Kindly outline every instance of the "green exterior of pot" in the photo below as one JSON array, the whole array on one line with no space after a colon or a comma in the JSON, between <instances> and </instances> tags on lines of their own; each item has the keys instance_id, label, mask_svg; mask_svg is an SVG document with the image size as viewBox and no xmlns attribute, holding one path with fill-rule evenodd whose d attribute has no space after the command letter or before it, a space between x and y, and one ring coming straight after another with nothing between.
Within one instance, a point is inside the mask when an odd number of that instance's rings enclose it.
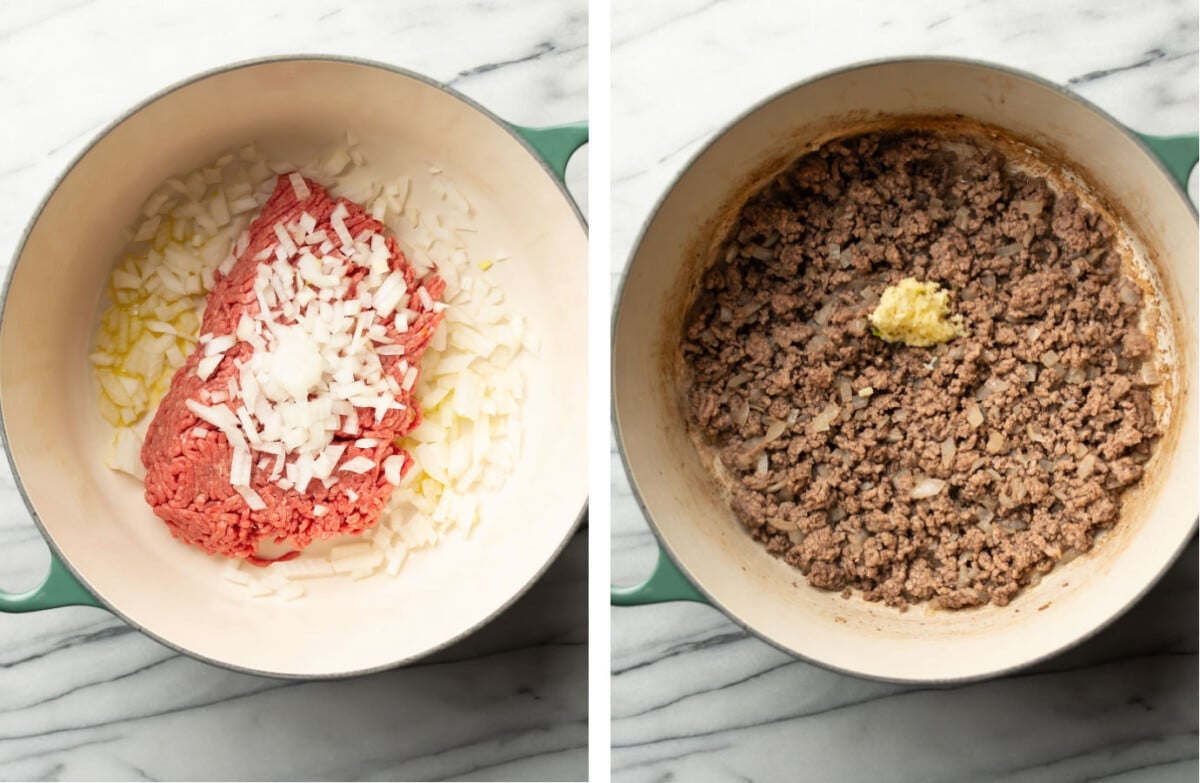
<instances>
[{"instance_id":1,"label":"green exterior of pot","mask_svg":"<svg viewBox=\"0 0 1200 783\"><path fill-rule=\"evenodd\" d=\"M709 603L707 599L680 571L665 551L660 549L656 566L650 577L640 584L627 587L612 587L610 602L617 606L634 606L674 601L691 601L699 603Z\"/></svg>"},{"instance_id":2,"label":"green exterior of pot","mask_svg":"<svg viewBox=\"0 0 1200 783\"><path fill-rule=\"evenodd\" d=\"M1155 136L1137 133L1136 135L1160 161L1185 190L1190 173L1195 166L1200 155L1200 135L1188 134L1169 136Z\"/></svg>"},{"instance_id":3,"label":"green exterior of pot","mask_svg":"<svg viewBox=\"0 0 1200 783\"><path fill-rule=\"evenodd\" d=\"M14 613L35 611L66 606L87 606L102 607L102 603L80 584L61 561L52 551L48 575L41 585L31 590L21 593L8 593L0 591L0 611Z\"/></svg>"},{"instance_id":4,"label":"green exterior of pot","mask_svg":"<svg viewBox=\"0 0 1200 783\"><path fill-rule=\"evenodd\" d=\"M531 146L560 180L564 180L567 164L572 154L588 141L589 133L587 122L569 124L539 128L511 125L512 129Z\"/></svg>"}]
</instances>

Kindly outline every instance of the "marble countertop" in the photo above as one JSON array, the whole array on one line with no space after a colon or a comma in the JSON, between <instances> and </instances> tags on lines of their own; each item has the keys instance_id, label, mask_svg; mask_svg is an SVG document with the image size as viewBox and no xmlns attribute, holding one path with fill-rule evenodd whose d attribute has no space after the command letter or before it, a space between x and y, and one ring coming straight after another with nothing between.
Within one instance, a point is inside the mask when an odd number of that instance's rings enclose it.
<instances>
[{"instance_id":1,"label":"marble countertop","mask_svg":"<svg viewBox=\"0 0 1200 783\"><path fill-rule=\"evenodd\" d=\"M759 640L710 607L684 603L612 609L612 765L614 781L907 781L1194 781L1197 776L1197 547L1194 539L1174 568L1132 611L1088 643L1031 669L999 680L949 688L899 686L854 679L797 660ZM731 118L794 81L857 61L906 54L959 55L1007 64L1064 84L1139 131L1163 134L1197 131L1197 9L1194 0L1149 0L1145 2L942 0L918 3L866 2L785 4L761 0L673 0L651 4L614 0L612 20L612 282L614 292L637 233L653 205L689 159ZM656 547L613 452L612 571L616 584L633 584L650 572Z\"/></svg>"},{"instance_id":2,"label":"marble countertop","mask_svg":"<svg viewBox=\"0 0 1200 783\"><path fill-rule=\"evenodd\" d=\"M587 533L585 528L546 574L519 602L476 635L414 666L345 681L313 682L280 681L235 673L194 661L152 641L100 609L73 608L23 615L0 615L0 779L363 779L580 780L587 775ZM63 0L34 3L0 0L0 101L6 115L0 129L0 263L7 265L26 222L58 173L104 125L147 95L189 75L230 62L282 53L324 53L373 59L406 67L450 84L508 120L532 126L582 120L587 110L587 0L527 2L359 2L209 2L198 4ZM4 464L0 468L0 584L10 591L34 586L45 572L48 556ZM587 148L568 170L568 185L586 211Z\"/></svg>"}]
</instances>

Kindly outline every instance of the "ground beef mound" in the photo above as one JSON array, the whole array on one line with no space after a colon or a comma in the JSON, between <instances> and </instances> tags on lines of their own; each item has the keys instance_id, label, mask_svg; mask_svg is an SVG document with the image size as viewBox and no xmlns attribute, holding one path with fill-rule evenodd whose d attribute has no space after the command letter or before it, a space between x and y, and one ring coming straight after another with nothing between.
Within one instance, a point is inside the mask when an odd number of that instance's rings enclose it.
<instances>
[{"instance_id":1,"label":"ground beef mound","mask_svg":"<svg viewBox=\"0 0 1200 783\"><path fill-rule=\"evenodd\" d=\"M359 434L337 433L333 443L348 446L340 463L357 456L371 457L376 467L362 474L339 472L330 487L315 479L307 487L283 490L269 479L274 456L264 468L256 455L250 484L265 502L267 508L253 512L229 482L232 450L224 434L212 428L203 439L192 430L203 423L185 404L190 399L205 403L202 392L225 392L241 361L254 352L249 342L238 342L206 382L194 372L203 352L197 348L176 374L149 427L142 451L147 501L175 537L209 552L266 563L257 556L262 543L289 544L299 550L316 540L360 532L373 525L394 488L386 481L381 464L389 455L403 454L407 471L413 460L394 441L420 424L420 409L409 391L398 396L404 410L389 409L379 422L372 408L358 408ZM207 298L200 333L227 334L234 332L243 312L256 313L260 308L253 287L260 251L277 243L275 224L291 225L305 210L317 220L317 229L336 236L328 218L339 201L349 209L344 225L355 238L365 231L384 233L384 226L352 201L331 198L323 186L308 180L311 196L299 202L287 176L280 176L273 194L249 228L250 241L228 274L217 278ZM403 271L410 296L409 308L419 313L403 335L388 321L389 337L405 346L404 356L380 356L385 371L401 381L400 360L414 366L427 347L442 316L425 306L414 293L423 284L434 300L439 300L445 283L434 274L420 281L390 234L385 234L391 269ZM378 446L362 449L353 443L358 438L378 438ZM361 266L354 274L356 281L367 273ZM235 410L239 397L224 403Z\"/></svg>"},{"instance_id":2,"label":"ground beef mound","mask_svg":"<svg viewBox=\"0 0 1200 783\"><path fill-rule=\"evenodd\" d=\"M812 585L902 607L925 600L949 609L1007 601L1062 561L1090 549L1098 532L1118 521L1121 491L1139 479L1159 435L1151 402L1151 342L1138 329L1142 290L1122 274L1111 226L1071 193L1056 194L1044 179L1016 171L990 146L922 131L865 135L834 141L803 157L747 202L701 286L687 320L682 348L690 423L720 459L735 514L758 542L803 572ZM867 319L885 287L909 276L943 285L963 317L967 335L931 349L888 344L870 335Z\"/></svg>"}]
</instances>

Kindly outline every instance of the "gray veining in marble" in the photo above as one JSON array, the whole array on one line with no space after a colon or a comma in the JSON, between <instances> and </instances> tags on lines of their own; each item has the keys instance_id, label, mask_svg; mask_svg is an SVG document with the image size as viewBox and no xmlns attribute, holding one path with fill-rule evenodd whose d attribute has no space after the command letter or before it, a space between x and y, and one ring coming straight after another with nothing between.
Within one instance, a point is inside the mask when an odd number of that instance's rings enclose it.
<instances>
[{"instance_id":1,"label":"gray veining in marble","mask_svg":"<svg viewBox=\"0 0 1200 783\"><path fill-rule=\"evenodd\" d=\"M199 663L153 642L99 609L72 608L25 615L0 615L0 779L245 779L580 780L587 774L587 532L584 528L543 578L519 602L481 632L418 665L346 681L294 682L248 676ZM288 2L151 3L104 0L29 3L0 0L0 183L0 265L7 266L24 225L58 173L99 129L148 94L198 72L231 62L281 53L328 53L390 62L447 82L506 119L531 126L585 119L587 107L587 3L583 0L525 2ZM45 572L47 552L26 513L5 463L0 469L0 583L10 590L33 586ZM568 185L586 213L587 148L568 170Z\"/></svg>"},{"instance_id":2,"label":"gray veining in marble","mask_svg":"<svg viewBox=\"0 0 1200 783\"><path fill-rule=\"evenodd\" d=\"M923 688L872 682L836 674L793 658L757 639L710 607L685 603L611 610L613 661L612 700L613 781L663 781L1020 781L1031 783L1095 780L1154 783L1197 780L1197 548L1194 540L1173 569L1130 613L1089 642L1032 669L998 680L957 687ZM897 4L885 0L786 4L748 0L673 0L651 4L615 0L612 19L612 285L615 292L634 240L655 202L690 158L724 124L765 97L801 79L853 62L903 54L953 55L1000 62L1065 84L1140 132L1191 133L1198 129L1197 6L1192 0L1135 2L952 0ZM614 452L612 458L612 569L614 582L627 585L645 577L655 559L655 545Z\"/></svg>"}]
</instances>

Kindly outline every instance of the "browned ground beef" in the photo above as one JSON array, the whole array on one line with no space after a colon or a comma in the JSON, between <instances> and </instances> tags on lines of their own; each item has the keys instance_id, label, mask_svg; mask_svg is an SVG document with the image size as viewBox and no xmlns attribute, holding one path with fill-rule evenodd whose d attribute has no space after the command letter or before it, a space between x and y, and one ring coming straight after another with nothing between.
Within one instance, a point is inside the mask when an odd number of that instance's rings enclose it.
<instances>
[{"instance_id":1,"label":"browned ground beef","mask_svg":"<svg viewBox=\"0 0 1200 783\"><path fill-rule=\"evenodd\" d=\"M735 515L768 550L801 570L813 585L899 606L930 600L945 608L1007 603L1022 586L1036 581L1060 560L1090 549L1097 533L1117 521L1122 490L1139 479L1158 437L1149 389L1153 382L1150 341L1138 329L1142 291L1121 273L1111 226L1070 192L1057 196L1044 180L1012 170L998 151L921 132L864 135L832 142L801 159L748 201L706 277L687 321L682 349L689 378L688 417L725 465ZM967 335L931 349L888 344L870 335L866 320L886 286L911 276L949 288ZM910 495L917 486L937 494L917 500Z\"/></svg>"}]
</instances>

